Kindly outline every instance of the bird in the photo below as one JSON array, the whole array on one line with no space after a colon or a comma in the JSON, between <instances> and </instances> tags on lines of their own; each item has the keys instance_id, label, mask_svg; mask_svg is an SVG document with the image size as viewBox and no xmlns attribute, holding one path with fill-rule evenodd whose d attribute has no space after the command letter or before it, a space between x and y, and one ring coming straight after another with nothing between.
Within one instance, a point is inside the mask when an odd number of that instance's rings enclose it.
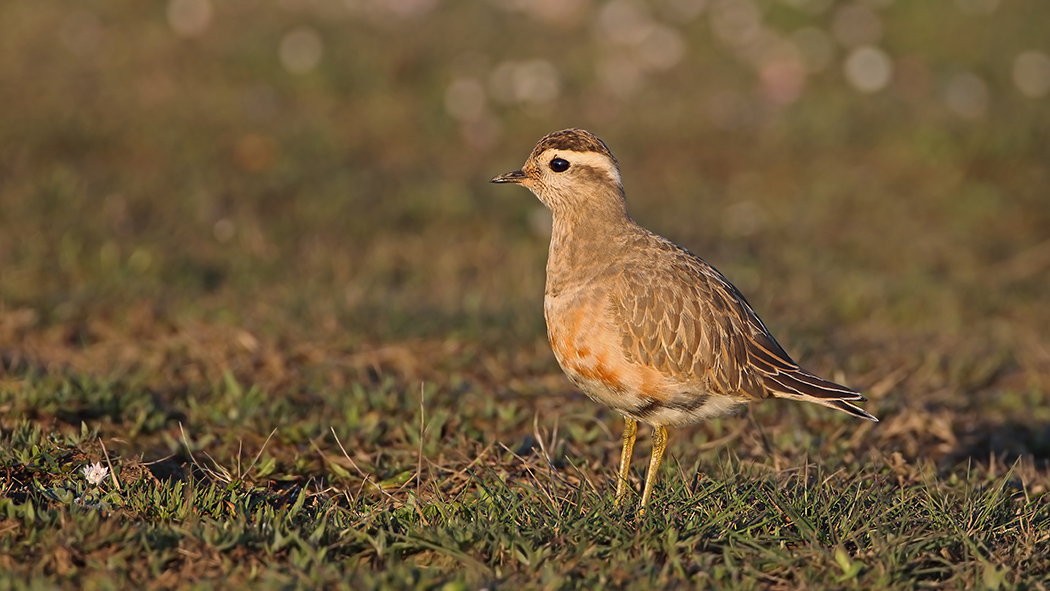
<instances>
[{"instance_id":1,"label":"bird","mask_svg":"<svg viewBox=\"0 0 1050 591\"><path fill-rule=\"evenodd\" d=\"M800 367L781 347L738 289L725 276L700 257L639 225L629 216L619 163L605 143L590 131L572 128L547 134L536 145L521 168L492 178L490 182L516 184L529 189L553 214L546 273L544 312L549 343L564 374L589 398L621 414L625 422L615 501L618 507L628 494L629 470L639 422L653 426L652 450L639 510L642 514L649 502L668 439L667 429L732 414L748 403L771 398L783 398L821 404L876 423L879 419L852 403L867 401L860 392L820 377Z\"/></svg>"}]
</instances>

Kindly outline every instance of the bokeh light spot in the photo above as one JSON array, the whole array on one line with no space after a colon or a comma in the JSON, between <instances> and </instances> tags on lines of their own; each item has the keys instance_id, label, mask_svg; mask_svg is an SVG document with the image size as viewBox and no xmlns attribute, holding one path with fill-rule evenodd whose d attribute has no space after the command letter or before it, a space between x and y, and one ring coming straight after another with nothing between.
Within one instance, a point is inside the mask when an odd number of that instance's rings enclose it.
<instances>
[{"instance_id":1,"label":"bokeh light spot","mask_svg":"<svg viewBox=\"0 0 1050 591\"><path fill-rule=\"evenodd\" d=\"M643 64L654 70L667 70L678 64L685 54L685 44L678 32L666 26L660 25L654 27L641 43L638 49L639 58Z\"/></svg>"},{"instance_id":2,"label":"bokeh light spot","mask_svg":"<svg viewBox=\"0 0 1050 591\"><path fill-rule=\"evenodd\" d=\"M772 60L762 67L760 71L760 77L762 88L762 93L765 98L776 105L785 105L795 102L801 95L805 87L806 75L804 68L799 60L790 58Z\"/></svg>"},{"instance_id":3,"label":"bokeh light spot","mask_svg":"<svg viewBox=\"0 0 1050 591\"><path fill-rule=\"evenodd\" d=\"M181 36L188 37L198 36L205 32L210 25L213 15L212 5L209 0L170 0L167 7L167 17L169 24L175 33Z\"/></svg>"},{"instance_id":4,"label":"bokeh light spot","mask_svg":"<svg viewBox=\"0 0 1050 591\"><path fill-rule=\"evenodd\" d=\"M485 112L486 102L485 90L480 82L473 78L460 78L451 83L445 93L445 101L446 111L455 119L462 121L476 120Z\"/></svg>"},{"instance_id":5,"label":"bokeh light spot","mask_svg":"<svg viewBox=\"0 0 1050 591\"><path fill-rule=\"evenodd\" d=\"M747 45L762 33L761 14L757 6L750 0L718 0L713 4L710 21L713 32L718 39L730 47L741 47Z\"/></svg>"},{"instance_id":6,"label":"bokeh light spot","mask_svg":"<svg viewBox=\"0 0 1050 591\"><path fill-rule=\"evenodd\" d=\"M1050 94L1050 56L1043 52L1031 50L1023 52L1016 57L1013 66L1013 80L1019 91L1026 96L1033 98L1041 98Z\"/></svg>"},{"instance_id":7,"label":"bokeh light spot","mask_svg":"<svg viewBox=\"0 0 1050 591\"><path fill-rule=\"evenodd\" d=\"M598 16L598 31L601 39L607 39L614 43L625 45L638 45L649 35L654 25L647 8L644 4L635 0L612 0L602 8Z\"/></svg>"},{"instance_id":8,"label":"bokeh light spot","mask_svg":"<svg viewBox=\"0 0 1050 591\"><path fill-rule=\"evenodd\" d=\"M323 42L319 34L311 28L303 26L292 30L285 34L279 45L279 59L285 69L294 74L304 74L317 67L323 55Z\"/></svg>"},{"instance_id":9,"label":"bokeh light spot","mask_svg":"<svg viewBox=\"0 0 1050 591\"><path fill-rule=\"evenodd\" d=\"M881 49L873 46L864 46L853 50L848 56L844 65L844 69L847 80L854 88L862 92L869 93L877 92L885 87L891 79L893 71L893 63L890 57Z\"/></svg>"},{"instance_id":10,"label":"bokeh light spot","mask_svg":"<svg viewBox=\"0 0 1050 591\"><path fill-rule=\"evenodd\" d=\"M489 87L491 95L498 101L508 104L516 103L520 104L527 103L537 104L548 103L556 99L560 91L560 78L554 66L545 60L528 60L523 62L509 61L499 64L493 71L489 78Z\"/></svg>"},{"instance_id":11,"label":"bokeh light spot","mask_svg":"<svg viewBox=\"0 0 1050 591\"><path fill-rule=\"evenodd\" d=\"M966 72L953 76L945 86L944 95L945 104L952 112L966 119L977 119L984 116L989 106L989 92L986 82L973 73Z\"/></svg>"},{"instance_id":12,"label":"bokeh light spot","mask_svg":"<svg viewBox=\"0 0 1050 591\"><path fill-rule=\"evenodd\" d=\"M234 223L229 218L221 218L214 223L213 228L213 234L216 240L221 243L227 243L234 237L236 230Z\"/></svg>"}]
</instances>

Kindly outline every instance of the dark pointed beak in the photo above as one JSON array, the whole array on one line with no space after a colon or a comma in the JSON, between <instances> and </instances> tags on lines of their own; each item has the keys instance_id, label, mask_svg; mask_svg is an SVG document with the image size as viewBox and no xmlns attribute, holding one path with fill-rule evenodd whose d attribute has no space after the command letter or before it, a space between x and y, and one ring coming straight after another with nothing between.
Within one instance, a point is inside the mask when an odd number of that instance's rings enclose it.
<instances>
[{"instance_id":1,"label":"dark pointed beak","mask_svg":"<svg viewBox=\"0 0 1050 591\"><path fill-rule=\"evenodd\" d=\"M510 171L492 178L490 182L495 183L519 183L526 178L526 174L521 170Z\"/></svg>"}]
</instances>

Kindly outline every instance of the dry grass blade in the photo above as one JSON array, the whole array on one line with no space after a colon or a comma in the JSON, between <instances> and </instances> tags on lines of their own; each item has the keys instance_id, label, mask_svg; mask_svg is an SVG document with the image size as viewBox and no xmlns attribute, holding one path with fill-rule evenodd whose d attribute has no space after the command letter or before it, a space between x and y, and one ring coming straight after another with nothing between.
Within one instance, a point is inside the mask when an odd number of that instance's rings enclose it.
<instances>
[{"instance_id":1,"label":"dry grass blade","mask_svg":"<svg viewBox=\"0 0 1050 591\"><path fill-rule=\"evenodd\" d=\"M100 436L98 439L99 443L102 448L106 462L109 468L109 472L113 483L117 491L121 491L121 486L111 461L107 450L104 443Z\"/></svg>"}]
</instances>

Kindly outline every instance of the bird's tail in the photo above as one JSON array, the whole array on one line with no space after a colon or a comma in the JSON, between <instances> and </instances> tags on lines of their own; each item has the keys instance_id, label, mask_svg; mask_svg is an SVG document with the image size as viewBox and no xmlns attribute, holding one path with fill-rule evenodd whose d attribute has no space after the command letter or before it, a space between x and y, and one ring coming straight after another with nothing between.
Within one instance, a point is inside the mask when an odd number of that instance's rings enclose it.
<instances>
[{"instance_id":1,"label":"bird's tail","mask_svg":"<svg viewBox=\"0 0 1050 591\"><path fill-rule=\"evenodd\" d=\"M851 401L862 402L867 401L860 393L842 385L822 379L801 369L763 376L766 387L773 393L774 397L805 401L822 405L843 411L854 416L872 421L879 422L877 418L859 407L851 403Z\"/></svg>"}]
</instances>

